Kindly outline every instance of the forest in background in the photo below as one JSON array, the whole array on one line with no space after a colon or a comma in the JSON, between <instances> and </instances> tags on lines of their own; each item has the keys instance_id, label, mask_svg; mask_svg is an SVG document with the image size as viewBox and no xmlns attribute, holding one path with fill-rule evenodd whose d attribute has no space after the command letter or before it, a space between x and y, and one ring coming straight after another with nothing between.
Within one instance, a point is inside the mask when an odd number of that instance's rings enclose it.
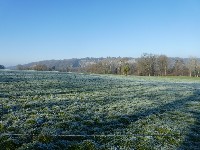
<instances>
[{"instance_id":1,"label":"forest in background","mask_svg":"<svg viewBox=\"0 0 200 150\"><path fill-rule=\"evenodd\" d=\"M18 65L10 69L22 70L26 70L49 71L72 72L88 73L105 74L131 75L148 76L189 76L200 77L200 60L194 57L186 58L172 58L165 55L159 55L144 53L140 58L124 57L118 57L96 58L88 58L90 57L78 59L77 58L60 60L48 60L36 62L31 63L23 65Z\"/></svg>"}]
</instances>

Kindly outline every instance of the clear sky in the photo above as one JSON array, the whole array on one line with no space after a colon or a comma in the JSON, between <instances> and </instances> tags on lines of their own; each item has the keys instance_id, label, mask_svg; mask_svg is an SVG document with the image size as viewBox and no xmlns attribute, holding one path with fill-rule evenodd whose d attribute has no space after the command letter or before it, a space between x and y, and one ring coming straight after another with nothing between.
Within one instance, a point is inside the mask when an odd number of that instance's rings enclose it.
<instances>
[{"instance_id":1,"label":"clear sky","mask_svg":"<svg viewBox=\"0 0 200 150\"><path fill-rule=\"evenodd\" d=\"M192 56L200 57L200 0L0 0L0 63L6 66L26 63L39 60L58 59L93 57L121 56L134 57L140 57L142 53L165 54L169 56L187 57Z\"/></svg>"}]
</instances>

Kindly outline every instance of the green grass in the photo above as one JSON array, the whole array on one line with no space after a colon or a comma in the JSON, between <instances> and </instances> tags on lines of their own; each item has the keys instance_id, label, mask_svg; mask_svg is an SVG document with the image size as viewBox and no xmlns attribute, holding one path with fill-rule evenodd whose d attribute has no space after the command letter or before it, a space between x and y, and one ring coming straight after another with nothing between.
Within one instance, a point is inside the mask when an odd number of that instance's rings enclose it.
<instances>
[{"instance_id":1,"label":"green grass","mask_svg":"<svg viewBox=\"0 0 200 150\"><path fill-rule=\"evenodd\" d=\"M193 81L200 81L200 77L196 77L182 76L160 76L157 78L162 78L175 79L181 80L184 79L182 80Z\"/></svg>"}]
</instances>

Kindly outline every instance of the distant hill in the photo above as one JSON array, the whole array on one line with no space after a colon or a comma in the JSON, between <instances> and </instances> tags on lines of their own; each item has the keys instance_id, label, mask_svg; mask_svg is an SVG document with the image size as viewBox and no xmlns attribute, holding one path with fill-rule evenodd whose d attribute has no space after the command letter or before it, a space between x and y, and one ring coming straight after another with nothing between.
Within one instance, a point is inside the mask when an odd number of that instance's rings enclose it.
<instances>
[{"instance_id":1,"label":"distant hill","mask_svg":"<svg viewBox=\"0 0 200 150\"><path fill-rule=\"evenodd\" d=\"M47 60L35 62L29 63L22 66L29 67L36 65L46 65L48 67L54 67L54 65L56 69L60 69L68 67L75 68L79 67L83 67L93 63L95 63L101 60L101 58L88 58L78 59L74 58L72 59L56 60Z\"/></svg>"},{"instance_id":2,"label":"distant hill","mask_svg":"<svg viewBox=\"0 0 200 150\"><path fill-rule=\"evenodd\" d=\"M126 59L131 63L135 62L138 58L126 57L112 57L102 58L104 57L98 58L87 57L85 58L74 58L70 59L56 60L45 60L34 62L33 62L26 64L21 65L28 68L36 65L45 65L50 68L53 67L55 67L55 69L62 69L67 67L74 68L81 68L86 67L90 65L95 64L103 60L114 61L122 59ZM180 59L177 57L169 57L172 63L177 59ZM189 58L181 58L186 64ZM9 69L16 69L17 66L12 66L10 67L6 67Z\"/></svg>"},{"instance_id":3,"label":"distant hill","mask_svg":"<svg viewBox=\"0 0 200 150\"><path fill-rule=\"evenodd\" d=\"M44 60L36 62L33 62L26 64L21 65L24 67L31 67L37 65L45 65L50 68L53 67L57 68L55 69L59 69L66 68L67 66L70 67L75 68L79 67L83 67L91 64L99 62L99 61L105 59L103 58L81 58L83 59L72 58L72 59L56 60ZM12 66L7 68L11 69L15 69L18 67L16 66Z\"/></svg>"},{"instance_id":4,"label":"distant hill","mask_svg":"<svg viewBox=\"0 0 200 150\"><path fill-rule=\"evenodd\" d=\"M79 68L83 68L91 65L96 64L101 61L106 60L114 62L112 61L116 60L124 59L126 58L118 57L112 57L102 58L104 57L98 58L92 58L88 57L86 58L79 58L81 59L76 58L60 60L45 60L36 62L32 62L27 64L22 65L23 67L28 68L29 68L36 65L45 65L49 68L55 67L55 70L62 70L68 68L66 67L73 69ZM17 66L11 66L13 67L8 67L8 69L17 69ZM130 57L125 59L128 59L130 61L135 61L135 59Z\"/></svg>"}]
</instances>

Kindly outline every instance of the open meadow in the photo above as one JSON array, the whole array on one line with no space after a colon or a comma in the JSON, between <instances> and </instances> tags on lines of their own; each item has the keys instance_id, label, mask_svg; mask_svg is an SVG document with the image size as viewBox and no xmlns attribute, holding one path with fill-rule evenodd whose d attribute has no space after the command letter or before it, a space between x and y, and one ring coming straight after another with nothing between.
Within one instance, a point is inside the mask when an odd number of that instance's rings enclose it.
<instances>
[{"instance_id":1,"label":"open meadow","mask_svg":"<svg viewBox=\"0 0 200 150\"><path fill-rule=\"evenodd\" d=\"M0 147L3 149L50 149L63 149L84 150L103 149L101 150L112 149L136 150L155 149L190 149L192 150L200 148L200 78L166 77L150 77L128 76L105 75L51 72L27 71L0 71L0 97L1 111L0 134Z\"/></svg>"}]
</instances>

